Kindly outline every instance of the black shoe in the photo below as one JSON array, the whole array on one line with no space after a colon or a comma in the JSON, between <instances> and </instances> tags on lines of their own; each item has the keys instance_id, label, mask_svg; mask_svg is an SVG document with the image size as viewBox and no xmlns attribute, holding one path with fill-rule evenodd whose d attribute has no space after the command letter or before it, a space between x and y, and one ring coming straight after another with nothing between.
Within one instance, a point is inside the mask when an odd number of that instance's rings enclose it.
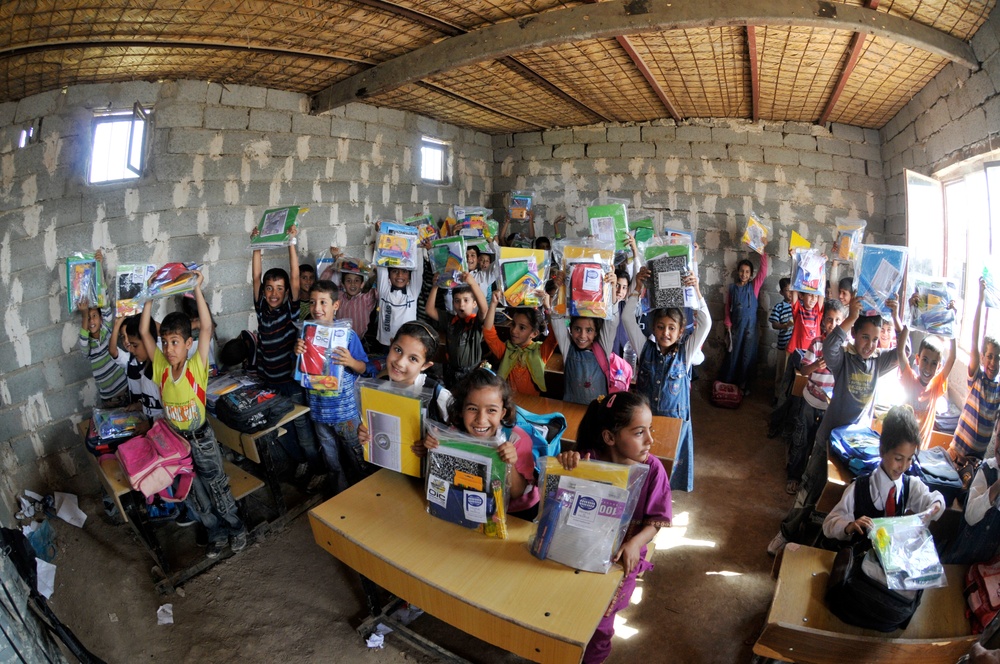
<instances>
[{"instance_id":1,"label":"black shoe","mask_svg":"<svg viewBox=\"0 0 1000 664\"><path fill-rule=\"evenodd\" d=\"M210 559L216 559L221 555L227 544L227 540L222 540L220 541L210 542L206 552L206 557Z\"/></svg>"},{"instance_id":2,"label":"black shoe","mask_svg":"<svg viewBox=\"0 0 1000 664\"><path fill-rule=\"evenodd\" d=\"M180 527L187 527L194 526L200 522L192 516L187 510L183 510L176 518L173 523Z\"/></svg>"}]
</instances>

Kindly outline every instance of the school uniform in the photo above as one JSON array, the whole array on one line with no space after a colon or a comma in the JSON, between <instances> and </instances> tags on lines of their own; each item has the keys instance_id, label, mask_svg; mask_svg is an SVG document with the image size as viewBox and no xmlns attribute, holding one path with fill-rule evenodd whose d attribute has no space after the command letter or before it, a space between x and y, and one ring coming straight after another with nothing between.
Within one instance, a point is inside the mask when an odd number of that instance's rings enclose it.
<instances>
[{"instance_id":1,"label":"school uniform","mask_svg":"<svg viewBox=\"0 0 1000 664\"><path fill-rule=\"evenodd\" d=\"M920 479L913 476L902 475L893 482L881 465L875 471L852 482L845 490L841 499L825 519L822 527L824 535L828 538L845 541L851 540L856 535L847 533L845 529L849 524L864 516L871 518L881 518L885 516L901 516L906 513L920 513L930 509L936 502L943 512L945 504L942 494L936 491L931 491Z\"/></svg>"},{"instance_id":2,"label":"school uniform","mask_svg":"<svg viewBox=\"0 0 1000 664\"><path fill-rule=\"evenodd\" d=\"M376 268L377 276L377 289L379 297L379 310L377 318L377 341L384 346L388 346L402 324L417 320L418 312L418 301L423 283L424 267L422 256L418 255L416 268L411 271L409 284L400 288L393 287L389 278L389 268L383 267Z\"/></svg>"},{"instance_id":3,"label":"school uniform","mask_svg":"<svg viewBox=\"0 0 1000 664\"><path fill-rule=\"evenodd\" d=\"M754 278L745 284L730 284L727 293L725 312L725 322L732 335L732 349L727 359L721 378L723 382L735 384L745 390L755 373L758 344L757 309L759 293L768 272L768 256L763 253L760 257L760 268Z\"/></svg>"},{"instance_id":4,"label":"school uniform","mask_svg":"<svg viewBox=\"0 0 1000 664\"><path fill-rule=\"evenodd\" d=\"M1000 499L990 502L989 489L997 480L1000 475L995 457L986 459L980 466L970 486L960 530L958 535L941 560L946 564L955 564L968 565L989 561L1000 552Z\"/></svg>"}]
</instances>

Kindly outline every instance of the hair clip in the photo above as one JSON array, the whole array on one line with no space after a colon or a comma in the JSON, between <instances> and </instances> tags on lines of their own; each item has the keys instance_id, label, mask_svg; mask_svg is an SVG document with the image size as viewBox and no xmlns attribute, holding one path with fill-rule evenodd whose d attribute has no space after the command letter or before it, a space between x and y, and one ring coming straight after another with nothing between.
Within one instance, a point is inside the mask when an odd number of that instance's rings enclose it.
<instances>
[{"instance_id":1,"label":"hair clip","mask_svg":"<svg viewBox=\"0 0 1000 664\"><path fill-rule=\"evenodd\" d=\"M617 395L617 392L616 394L612 394L607 400L605 404L604 404L606 408L610 408L612 407L614 402Z\"/></svg>"},{"instance_id":2,"label":"hair clip","mask_svg":"<svg viewBox=\"0 0 1000 664\"><path fill-rule=\"evenodd\" d=\"M482 369L490 373L491 375L496 376L495 372L492 369L491 364L487 361L483 361L477 368Z\"/></svg>"}]
</instances>

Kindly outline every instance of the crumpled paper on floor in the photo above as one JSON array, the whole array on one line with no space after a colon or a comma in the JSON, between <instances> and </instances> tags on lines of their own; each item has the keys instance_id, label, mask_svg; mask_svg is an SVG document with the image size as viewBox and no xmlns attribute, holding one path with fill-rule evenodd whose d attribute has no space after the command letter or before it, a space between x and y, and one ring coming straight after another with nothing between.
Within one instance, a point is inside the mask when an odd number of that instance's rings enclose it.
<instances>
[{"instance_id":1,"label":"crumpled paper on floor","mask_svg":"<svg viewBox=\"0 0 1000 664\"><path fill-rule=\"evenodd\" d=\"M384 642L385 636L393 631L391 628L381 623L375 626L375 631L366 638L366 645L370 648L376 648L380 649L384 647Z\"/></svg>"},{"instance_id":2,"label":"crumpled paper on floor","mask_svg":"<svg viewBox=\"0 0 1000 664\"><path fill-rule=\"evenodd\" d=\"M172 604L168 603L159 607L157 613L157 625L166 625L173 624L173 609Z\"/></svg>"}]
</instances>

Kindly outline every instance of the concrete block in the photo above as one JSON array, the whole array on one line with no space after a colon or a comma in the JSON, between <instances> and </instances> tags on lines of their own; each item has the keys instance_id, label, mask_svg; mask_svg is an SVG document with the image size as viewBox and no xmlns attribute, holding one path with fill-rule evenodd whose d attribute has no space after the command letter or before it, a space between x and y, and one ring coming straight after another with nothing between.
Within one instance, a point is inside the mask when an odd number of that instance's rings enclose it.
<instances>
[{"instance_id":1,"label":"concrete block","mask_svg":"<svg viewBox=\"0 0 1000 664\"><path fill-rule=\"evenodd\" d=\"M365 125L365 140L372 143L380 143L384 145L394 145L418 147L419 137L405 130L386 125L371 123Z\"/></svg>"},{"instance_id":2,"label":"concrete block","mask_svg":"<svg viewBox=\"0 0 1000 664\"><path fill-rule=\"evenodd\" d=\"M882 179L884 174L883 162L880 160L866 160L866 171L869 176Z\"/></svg>"},{"instance_id":3,"label":"concrete block","mask_svg":"<svg viewBox=\"0 0 1000 664\"><path fill-rule=\"evenodd\" d=\"M642 157L651 158L656 156L656 148L655 144L651 142L645 143L623 143L621 146L621 153L622 157Z\"/></svg>"},{"instance_id":4,"label":"concrete block","mask_svg":"<svg viewBox=\"0 0 1000 664\"><path fill-rule=\"evenodd\" d=\"M598 158L621 157L621 144L617 143L595 143L587 145L586 154L588 158Z\"/></svg>"},{"instance_id":5,"label":"concrete block","mask_svg":"<svg viewBox=\"0 0 1000 664\"><path fill-rule=\"evenodd\" d=\"M827 187L835 189L847 189L849 185L848 175L846 173L831 171L820 171L816 173L816 182L817 186Z\"/></svg>"},{"instance_id":6,"label":"concrete block","mask_svg":"<svg viewBox=\"0 0 1000 664\"><path fill-rule=\"evenodd\" d=\"M257 108L264 108L266 104L266 98L268 90L265 88L234 84L224 84L221 97L221 104L225 106Z\"/></svg>"},{"instance_id":7,"label":"concrete block","mask_svg":"<svg viewBox=\"0 0 1000 664\"><path fill-rule=\"evenodd\" d=\"M762 146L779 147L783 145L783 134L779 132L767 131L751 131L747 133L747 141L750 146Z\"/></svg>"},{"instance_id":8,"label":"concrete block","mask_svg":"<svg viewBox=\"0 0 1000 664\"><path fill-rule=\"evenodd\" d=\"M689 125L681 125L676 128L676 137L678 141L701 142L712 142L712 129L708 127L695 126Z\"/></svg>"},{"instance_id":9,"label":"concrete block","mask_svg":"<svg viewBox=\"0 0 1000 664\"><path fill-rule=\"evenodd\" d=\"M570 143L574 140L573 130L569 129L559 129L557 130L549 130L542 132L542 140L545 145L558 145Z\"/></svg>"},{"instance_id":10,"label":"concrete block","mask_svg":"<svg viewBox=\"0 0 1000 664\"><path fill-rule=\"evenodd\" d=\"M870 177L866 175L852 175L849 175L849 189L858 192L873 192L881 197L885 191L884 182L881 178Z\"/></svg>"},{"instance_id":11,"label":"concrete block","mask_svg":"<svg viewBox=\"0 0 1000 664\"><path fill-rule=\"evenodd\" d=\"M816 139L819 152L833 155L850 156L850 145L848 141L838 138L828 138L820 137Z\"/></svg>"},{"instance_id":12,"label":"concrete block","mask_svg":"<svg viewBox=\"0 0 1000 664\"><path fill-rule=\"evenodd\" d=\"M366 124L360 121L351 119L333 117L331 121L330 135L334 137L363 140L366 138Z\"/></svg>"},{"instance_id":13,"label":"concrete block","mask_svg":"<svg viewBox=\"0 0 1000 664\"><path fill-rule=\"evenodd\" d=\"M905 214L899 214L897 215L887 216L885 224L885 233L887 237L895 236L900 237L905 237L906 231L906 219Z\"/></svg>"},{"instance_id":14,"label":"concrete block","mask_svg":"<svg viewBox=\"0 0 1000 664\"><path fill-rule=\"evenodd\" d=\"M275 111L285 111L295 113L307 113L309 101L306 95L299 93L274 89L267 89L265 100L265 108Z\"/></svg>"},{"instance_id":15,"label":"concrete block","mask_svg":"<svg viewBox=\"0 0 1000 664\"><path fill-rule=\"evenodd\" d=\"M203 122L204 106L200 104L172 103L168 105L155 107L152 118L157 129L172 127L201 127Z\"/></svg>"},{"instance_id":16,"label":"concrete block","mask_svg":"<svg viewBox=\"0 0 1000 664\"><path fill-rule=\"evenodd\" d=\"M10 125L13 123L16 111L18 105L17 102L5 102L0 104L0 127Z\"/></svg>"},{"instance_id":17,"label":"concrete block","mask_svg":"<svg viewBox=\"0 0 1000 664\"><path fill-rule=\"evenodd\" d=\"M881 143L880 133L879 130L871 128L864 128L864 141L869 144L880 145Z\"/></svg>"},{"instance_id":18,"label":"concrete block","mask_svg":"<svg viewBox=\"0 0 1000 664\"><path fill-rule=\"evenodd\" d=\"M798 151L788 149L780 148L764 147L764 162L768 164L781 165L799 165L799 160Z\"/></svg>"},{"instance_id":19,"label":"concrete block","mask_svg":"<svg viewBox=\"0 0 1000 664\"><path fill-rule=\"evenodd\" d=\"M331 130L331 118L327 116L322 116L302 114L291 114L291 129L292 133L301 134L308 134L319 137L329 137Z\"/></svg>"},{"instance_id":20,"label":"concrete block","mask_svg":"<svg viewBox=\"0 0 1000 664\"><path fill-rule=\"evenodd\" d=\"M14 117L14 123L20 123L55 113L59 106L61 93L58 89L30 96L20 100L17 104L17 108Z\"/></svg>"},{"instance_id":21,"label":"concrete block","mask_svg":"<svg viewBox=\"0 0 1000 664\"><path fill-rule=\"evenodd\" d=\"M552 146L536 145L531 146L522 147L522 158L527 159L546 160L551 159L553 150Z\"/></svg>"},{"instance_id":22,"label":"concrete block","mask_svg":"<svg viewBox=\"0 0 1000 664\"><path fill-rule=\"evenodd\" d=\"M957 130L963 145L971 145L985 139L990 133L990 129L987 127L985 113L982 107L978 107L970 112L949 129L952 131ZM995 132L998 128L994 126L993 129Z\"/></svg>"},{"instance_id":23,"label":"concrete block","mask_svg":"<svg viewBox=\"0 0 1000 664\"><path fill-rule=\"evenodd\" d=\"M750 163L758 163L764 160L764 156L763 148L753 145L741 146L743 145L730 145L728 148L728 155L731 160L737 161L741 159Z\"/></svg>"},{"instance_id":24,"label":"concrete block","mask_svg":"<svg viewBox=\"0 0 1000 664\"><path fill-rule=\"evenodd\" d=\"M359 120L365 122L378 122L378 108L367 104L352 102L344 106L345 114L343 117L353 120Z\"/></svg>"},{"instance_id":25,"label":"concrete block","mask_svg":"<svg viewBox=\"0 0 1000 664\"><path fill-rule=\"evenodd\" d=\"M676 128L672 126L641 126L641 139L643 142L654 141L652 142L670 141L674 140L676 136Z\"/></svg>"},{"instance_id":26,"label":"concrete block","mask_svg":"<svg viewBox=\"0 0 1000 664\"><path fill-rule=\"evenodd\" d=\"M819 170L832 170L833 166L833 160L832 155L816 152L804 152L799 154L799 161L802 166Z\"/></svg>"},{"instance_id":27,"label":"concrete block","mask_svg":"<svg viewBox=\"0 0 1000 664\"><path fill-rule=\"evenodd\" d=\"M995 96L983 105L983 110L985 114L987 126L993 128L993 132L996 133L1000 127L1000 96Z\"/></svg>"},{"instance_id":28,"label":"concrete block","mask_svg":"<svg viewBox=\"0 0 1000 664\"><path fill-rule=\"evenodd\" d=\"M383 107L379 107L377 114L378 122L385 125L402 129L406 126L407 113L403 111L395 109Z\"/></svg>"},{"instance_id":29,"label":"concrete block","mask_svg":"<svg viewBox=\"0 0 1000 664\"><path fill-rule=\"evenodd\" d=\"M785 134L795 134L812 135L812 123L790 121L784 123L781 129Z\"/></svg>"},{"instance_id":30,"label":"concrete block","mask_svg":"<svg viewBox=\"0 0 1000 664\"><path fill-rule=\"evenodd\" d=\"M807 152L814 152L817 148L817 141L816 137L810 135L796 134L786 134L783 139L785 147Z\"/></svg>"},{"instance_id":31,"label":"concrete block","mask_svg":"<svg viewBox=\"0 0 1000 664\"><path fill-rule=\"evenodd\" d=\"M834 137L853 142L864 142L864 132L862 128L854 126L837 123L833 123L831 129Z\"/></svg>"},{"instance_id":32,"label":"concrete block","mask_svg":"<svg viewBox=\"0 0 1000 664\"><path fill-rule=\"evenodd\" d=\"M514 145L518 147L527 146L538 146L542 145L542 132L524 132L513 135Z\"/></svg>"},{"instance_id":33,"label":"concrete block","mask_svg":"<svg viewBox=\"0 0 1000 664\"><path fill-rule=\"evenodd\" d=\"M712 141L716 143L729 144L747 144L748 138L746 131L737 131L727 127L714 127L711 129Z\"/></svg>"},{"instance_id":34,"label":"concrete block","mask_svg":"<svg viewBox=\"0 0 1000 664\"><path fill-rule=\"evenodd\" d=\"M698 159L728 159L728 153L726 145L717 143L691 143L691 151L692 157Z\"/></svg>"},{"instance_id":35,"label":"concrete block","mask_svg":"<svg viewBox=\"0 0 1000 664\"><path fill-rule=\"evenodd\" d=\"M869 160L881 160L881 151L879 145L876 143L850 143L851 157Z\"/></svg>"},{"instance_id":36,"label":"concrete block","mask_svg":"<svg viewBox=\"0 0 1000 664\"><path fill-rule=\"evenodd\" d=\"M656 158L687 158L692 155L691 144L685 141L658 141L655 143L656 149Z\"/></svg>"},{"instance_id":37,"label":"concrete block","mask_svg":"<svg viewBox=\"0 0 1000 664\"><path fill-rule=\"evenodd\" d=\"M207 102L208 83L204 81L190 80L180 80L169 82L164 84L164 89L169 83L172 87L172 96L176 101L203 104ZM161 96L163 93L163 88L161 88Z\"/></svg>"},{"instance_id":38,"label":"concrete block","mask_svg":"<svg viewBox=\"0 0 1000 664\"><path fill-rule=\"evenodd\" d=\"M568 143L554 146L552 152L552 157L556 159L569 159L584 158L586 145L579 143Z\"/></svg>"},{"instance_id":39,"label":"concrete block","mask_svg":"<svg viewBox=\"0 0 1000 664\"><path fill-rule=\"evenodd\" d=\"M507 147L494 150L496 163L502 163L510 158L515 163L521 161L521 148L510 147Z\"/></svg>"},{"instance_id":40,"label":"concrete block","mask_svg":"<svg viewBox=\"0 0 1000 664\"><path fill-rule=\"evenodd\" d=\"M217 105L221 104L221 99L223 88L222 84L209 82L207 86L206 91L206 104L211 105Z\"/></svg>"},{"instance_id":41,"label":"concrete block","mask_svg":"<svg viewBox=\"0 0 1000 664\"><path fill-rule=\"evenodd\" d=\"M207 152L211 143L219 132L206 129L186 128L170 128L167 148L168 152L185 155L196 154ZM152 167L156 168L159 155L155 155L152 161Z\"/></svg>"},{"instance_id":42,"label":"concrete block","mask_svg":"<svg viewBox=\"0 0 1000 664\"><path fill-rule=\"evenodd\" d=\"M217 129L234 130L247 129L249 124L249 119L250 113L248 108L234 108L212 106L205 108L204 121L204 126L208 129Z\"/></svg>"},{"instance_id":43,"label":"concrete block","mask_svg":"<svg viewBox=\"0 0 1000 664\"><path fill-rule=\"evenodd\" d=\"M641 128L637 126L618 127L612 126L607 128L607 141L624 143L637 142L641 141Z\"/></svg>"},{"instance_id":44,"label":"concrete block","mask_svg":"<svg viewBox=\"0 0 1000 664\"><path fill-rule=\"evenodd\" d=\"M511 134L499 134L491 137L491 146L495 149L499 149L513 146L513 139Z\"/></svg>"},{"instance_id":45,"label":"concrete block","mask_svg":"<svg viewBox=\"0 0 1000 664\"><path fill-rule=\"evenodd\" d=\"M574 140L575 142L587 144L607 142L607 130L603 127L582 127L573 129Z\"/></svg>"},{"instance_id":46,"label":"concrete block","mask_svg":"<svg viewBox=\"0 0 1000 664\"><path fill-rule=\"evenodd\" d=\"M252 131L261 131L269 134L278 133L288 133L291 129L291 114L287 112L279 112L257 109L250 109L248 128Z\"/></svg>"},{"instance_id":47,"label":"concrete block","mask_svg":"<svg viewBox=\"0 0 1000 664\"><path fill-rule=\"evenodd\" d=\"M987 20L978 30L971 40L971 45L979 61L981 62L986 60L1000 50L1000 40L996 31Z\"/></svg>"},{"instance_id":48,"label":"concrete block","mask_svg":"<svg viewBox=\"0 0 1000 664\"><path fill-rule=\"evenodd\" d=\"M5 376L12 404L21 404L27 401L30 396L45 392L47 388L45 377L41 362L36 363ZM46 350L39 344L32 343L32 356L34 361L36 348L40 351ZM55 347L61 351L61 344L57 336ZM78 361L87 362L80 351ZM49 337L52 335L44 335Z\"/></svg>"}]
</instances>

